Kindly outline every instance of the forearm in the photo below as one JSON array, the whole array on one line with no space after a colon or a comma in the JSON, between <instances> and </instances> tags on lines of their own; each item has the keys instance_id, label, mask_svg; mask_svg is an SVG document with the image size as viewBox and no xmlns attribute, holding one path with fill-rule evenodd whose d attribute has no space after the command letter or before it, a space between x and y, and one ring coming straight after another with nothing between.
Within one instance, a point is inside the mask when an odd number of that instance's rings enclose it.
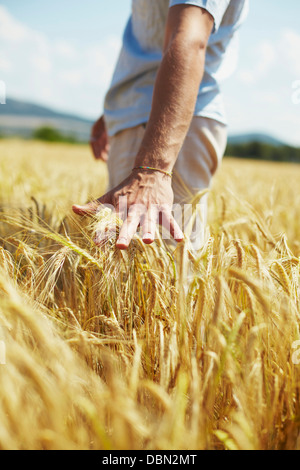
<instances>
[{"instance_id":1,"label":"forearm","mask_svg":"<svg viewBox=\"0 0 300 470\"><path fill-rule=\"evenodd\" d=\"M194 111L199 87L204 73L205 53L205 46L201 47L197 44L187 44L180 36L174 40L165 53L156 80L150 117L142 143L135 162L136 166L149 166L171 171L175 163L189 127Z\"/></svg>"}]
</instances>

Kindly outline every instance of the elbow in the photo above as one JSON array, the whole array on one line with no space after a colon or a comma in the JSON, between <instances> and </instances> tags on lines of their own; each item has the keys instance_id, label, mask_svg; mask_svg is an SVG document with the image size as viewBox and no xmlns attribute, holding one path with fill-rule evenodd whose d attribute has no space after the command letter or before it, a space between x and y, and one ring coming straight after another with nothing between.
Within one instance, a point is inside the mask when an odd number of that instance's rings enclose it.
<instances>
[{"instance_id":1,"label":"elbow","mask_svg":"<svg viewBox=\"0 0 300 470\"><path fill-rule=\"evenodd\" d=\"M191 35L186 35L186 36L185 40L189 47L190 48L198 52L205 52L207 47L207 38L205 37L201 34L189 34Z\"/></svg>"},{"instance_id":2,"label":"elbow","mask_svg":"<svg viewBox=\"0 0 300 470\"><path fill-rule=\"evenodd\" d=\"M189 41L189 47L193 48L196 51L200 53L206 52L207 44L207 42L202 38L191 38Z\"/></svg>"},{"instance_id":3,"label":"elbow","mask_svg":"<svg viewBox=\"0 0 300 470\"><path fill-rule=\"evenodd\" d=\"M201 32L201 28L190 28L189 30L181 28L169 36L169 38L166 49L173 48L181 49L187 51L192 51L196 53L205 53L207 46L209 37L205 33L205 31Z\"/></svg>"},{"instance_id":4,"label":"elbow","mask_svg":"<svg viewBox=\"0 0 300 470\"><path fill-rule=\"evenodd\" d=\"M207 42L202 36L198 35L177 34L177 35L173 37L169 44L168 49L174 51L176 51L181 54L188 55L192 54L195 55L204 55L206 51L207 46Z\"/></svg>"}]
</instances>

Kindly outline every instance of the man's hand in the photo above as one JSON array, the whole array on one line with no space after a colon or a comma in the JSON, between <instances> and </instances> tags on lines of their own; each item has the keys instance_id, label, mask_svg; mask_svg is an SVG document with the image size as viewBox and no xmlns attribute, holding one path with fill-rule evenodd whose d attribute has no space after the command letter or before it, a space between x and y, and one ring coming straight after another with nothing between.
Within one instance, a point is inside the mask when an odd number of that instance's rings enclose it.
<instances>
[{"instance_id":1,"label":"man's hand","mask_svg":"<svg viewBox=\"0 0 300 470\"><path fill-rule=\"evenodd\" d=\"M150 244L155 240L156 225L160 222L170 233L175 240L179 242L183 240L184 236L182 232L171 213L174 196L171 184L171 178L161 173L153 171L142 171L134 170L130 176L123 181L120 185L97 200L83 206L73 205L73 211L79 215L91 215L96 214L101 205L109 205L114 207L118 216L124 220L116 245L120 249L127 249L139 226L141 227L143 243Z\"/></svg>"},{"instance_id":2,"label":"man's hand","mask_svg":"<svg viewBox=\"0 0 300 470\"><path fill-rule=\"evenodd\" d=\"M98 119L92 128L90 140L90 144L92 148L93 154L95 158L107 162L109 149L109 145L107 131L103 115L102 117Z\"/></svg>"}]
</instances>

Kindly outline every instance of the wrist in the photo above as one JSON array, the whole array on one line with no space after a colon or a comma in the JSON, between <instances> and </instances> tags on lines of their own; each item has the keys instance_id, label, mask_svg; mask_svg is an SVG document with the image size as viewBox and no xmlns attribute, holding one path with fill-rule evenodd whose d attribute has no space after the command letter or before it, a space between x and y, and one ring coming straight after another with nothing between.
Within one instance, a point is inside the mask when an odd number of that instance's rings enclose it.
<instances>
[{"instance_id":1,"label":"wrist","mask_svg":"<svg viewBox=\"0 0 300 470\"><path fill-rule=\"evenodd\" d=\"M147 172L151 174L156 172L172 178L173 174L173 172L171 171L167 171L163 169L154 167L144 166L137 166L133 168L132 171L142 171Z\"/></svg>"},{"instance_id":2,"label":"wrist","mask_svg":"<svg viewBox=\"0 0 300 470\"><path fill-rule=\"evenodd\" d=\"M142 168L136 167L132 169L132 176L140 181L147 181L147 184L154 185L158 183L167 183L171 184L172 182L172 175L170 174L165 173L165 172L150 168Z\"/></svg>"},{"instance_id":3,"label":"wrist","mask_svg":"<svg viewBox=\"0 0 300 470\"><path fill-rule=\"evenodd\" d=\"M159 149L155 151L146 149L142 146L139 151L136 157L134 167L147 167L159 169L170 173L173 171L174 163L176 160L176 158L170 155L168 150L166 148L165 150Z\"/></svg>"}]
</instances>

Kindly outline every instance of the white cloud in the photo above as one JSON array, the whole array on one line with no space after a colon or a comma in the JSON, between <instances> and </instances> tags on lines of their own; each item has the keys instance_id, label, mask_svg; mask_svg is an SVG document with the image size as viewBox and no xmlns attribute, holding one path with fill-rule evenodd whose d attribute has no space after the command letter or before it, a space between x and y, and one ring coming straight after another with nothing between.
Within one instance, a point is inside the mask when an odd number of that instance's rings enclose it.
<instances>
[{"instance_id":1,"label":"white cloud","mask_svg":"<svg viewBox=\"0 0 300 470\"><path fill-rule=\"evenodd\" d=\"M83 74L81 70L65 70L60 73L60 79L67 84L76 87L82 84L84 79Z\"/></svg>"},{"instance_id":2,"label":"white cloud","mask_svg":"<svg viewBox=\"0 0 300 470\"><path fill-rule=\"evenodd\" d=\"M288 67L290 72L298 78L300 79L300 34L292 30L287 29L282 32L279 48L283 62Z\"/></svg>"},{"instance_id":3,"label":"white cloud","mask_svg":"<svg viewBox=\"0 0 300 470\"><path fill-rule=\"evenodd\" d=\"M265 78L270 78L271 71L282 74L284 71L286 75L291 75L295 79L300 78L300 33L290 29L284 29L278 35L277 40L271 42L267 41L264 41L253 49L253 57L250 58L248 66L240 69L238 77L241 82L247 85L255 85Z\"/></svg>"},{"instance_id":4,"label":"white cloud","mask_svg":"<svg viewBox=\"0 0 300 470\"><path fill-rule=\"evenodd\" d=\"M299 102L300 92L300 35L297 31L290 29L282 29L271 39L261 41L261 43L241 52L241 65L237 74L225 87L226 106L229 118L230 132L234 133L252 131L266 132L280 139L293 145L300 146L300 136L299 132L300 120L300 106Z\"/></svg>"},{"instance_id":5,"label":"white cloud","mask_svg":"<svg viewBox=\"0 0 300 470\"><path fill-rule=\"evenodd\" d=\"M108 37L105 42L91 47L89 49L86 53L84 59L84 63L85 67L89 74L88 80L90 84L94 84L95 85L100 83L104 88L108 86L113 73L114 67L118 52L121 46L121 42L114 38ZM113 61L111 55L115 58Z\"/></svg>"},{"instance_id":6,"label":"white cloud","mask_svg":"<svg viewBox=\"0 0 300 470\"><path fill-rule=\"evenodd\" d=\"M269 105L277 105L281 103L281 97L279 93L275 91L271 91L265 90L263 91L257 92L257 101L264 104Z\"/></svg>"},{"instance_id":7,"label":"white cloud","mask_svg":"<svg viewBox=\"0 0 300 470\"><path fill-rule=\"evenodd\" d=\"M58 56L63 57L61 58L73 61L71 60L75 60L79 57L78 56L76 49L70 44L65 40L64 39L56 42L54 48L55 46L55 52L56 52Z\"/></svg>"},{"instance_id":8,"label":"white cloud","mask_svg":"<svg viewBox=\"0 0 300 470\"><path fill-rule=\"evenodd\" d=\"M64 38L53 40L43 33L30 28L12 16L6 8L0 5L0 30L1 48L0 65L1 79L7 83L7 95L46 104L56 108L89 116L96 116L101 110L101 105L112 75L114 67L121 44L120 38L111 35L100 42L86 46L80 45L79 47Z\"/></svg>"},{"instance_id":9,"label":"white cloud","mask_svg":"<svg viewBox=\"0 0 300 470\"><path fill-rule=\"evenodd\" d=\"M245 68L240 70L238 76L241 81L247 85L251 85L256 83L267 76L272 68L276 63L277 56L277 52L275 46L269 42L265 41L255 48L255 54L256 60L251 68Z\"/></svg>"},{"instance_id":10,"label":"white cloud","mask_svg":"<svg viewBox=\"0 0 300 470\"><path fill-rule=\"evenodd\" d=\"M10 15L6 8L0 5L0 38L6 40L13 42L19 42L23 40L27 37L28 33L28 28Z\"/></svg>"},{"instance_id":11,"label":"white cloud","mask_svg":"<svg viewBox=\"0 0 300 470\"><path fill-rule=\"evenodd\" d=\"M30 61L34 68L36 72L40 72L43 74L48 74L52 69L52 64L49 58L45 57L45 56L33 54L30 59Z\"/></svg>"},{"instance_id":12,"label":"white cloud","mask_svg":"<svg viewBox=\"0 0 300 470\"><path fill-rule=\"evenodd\" d=\"M0 71L7 71L11 69L12 65L11 63L4 54L1 54L0 57Z\"/></svg>"}]
</instances>

